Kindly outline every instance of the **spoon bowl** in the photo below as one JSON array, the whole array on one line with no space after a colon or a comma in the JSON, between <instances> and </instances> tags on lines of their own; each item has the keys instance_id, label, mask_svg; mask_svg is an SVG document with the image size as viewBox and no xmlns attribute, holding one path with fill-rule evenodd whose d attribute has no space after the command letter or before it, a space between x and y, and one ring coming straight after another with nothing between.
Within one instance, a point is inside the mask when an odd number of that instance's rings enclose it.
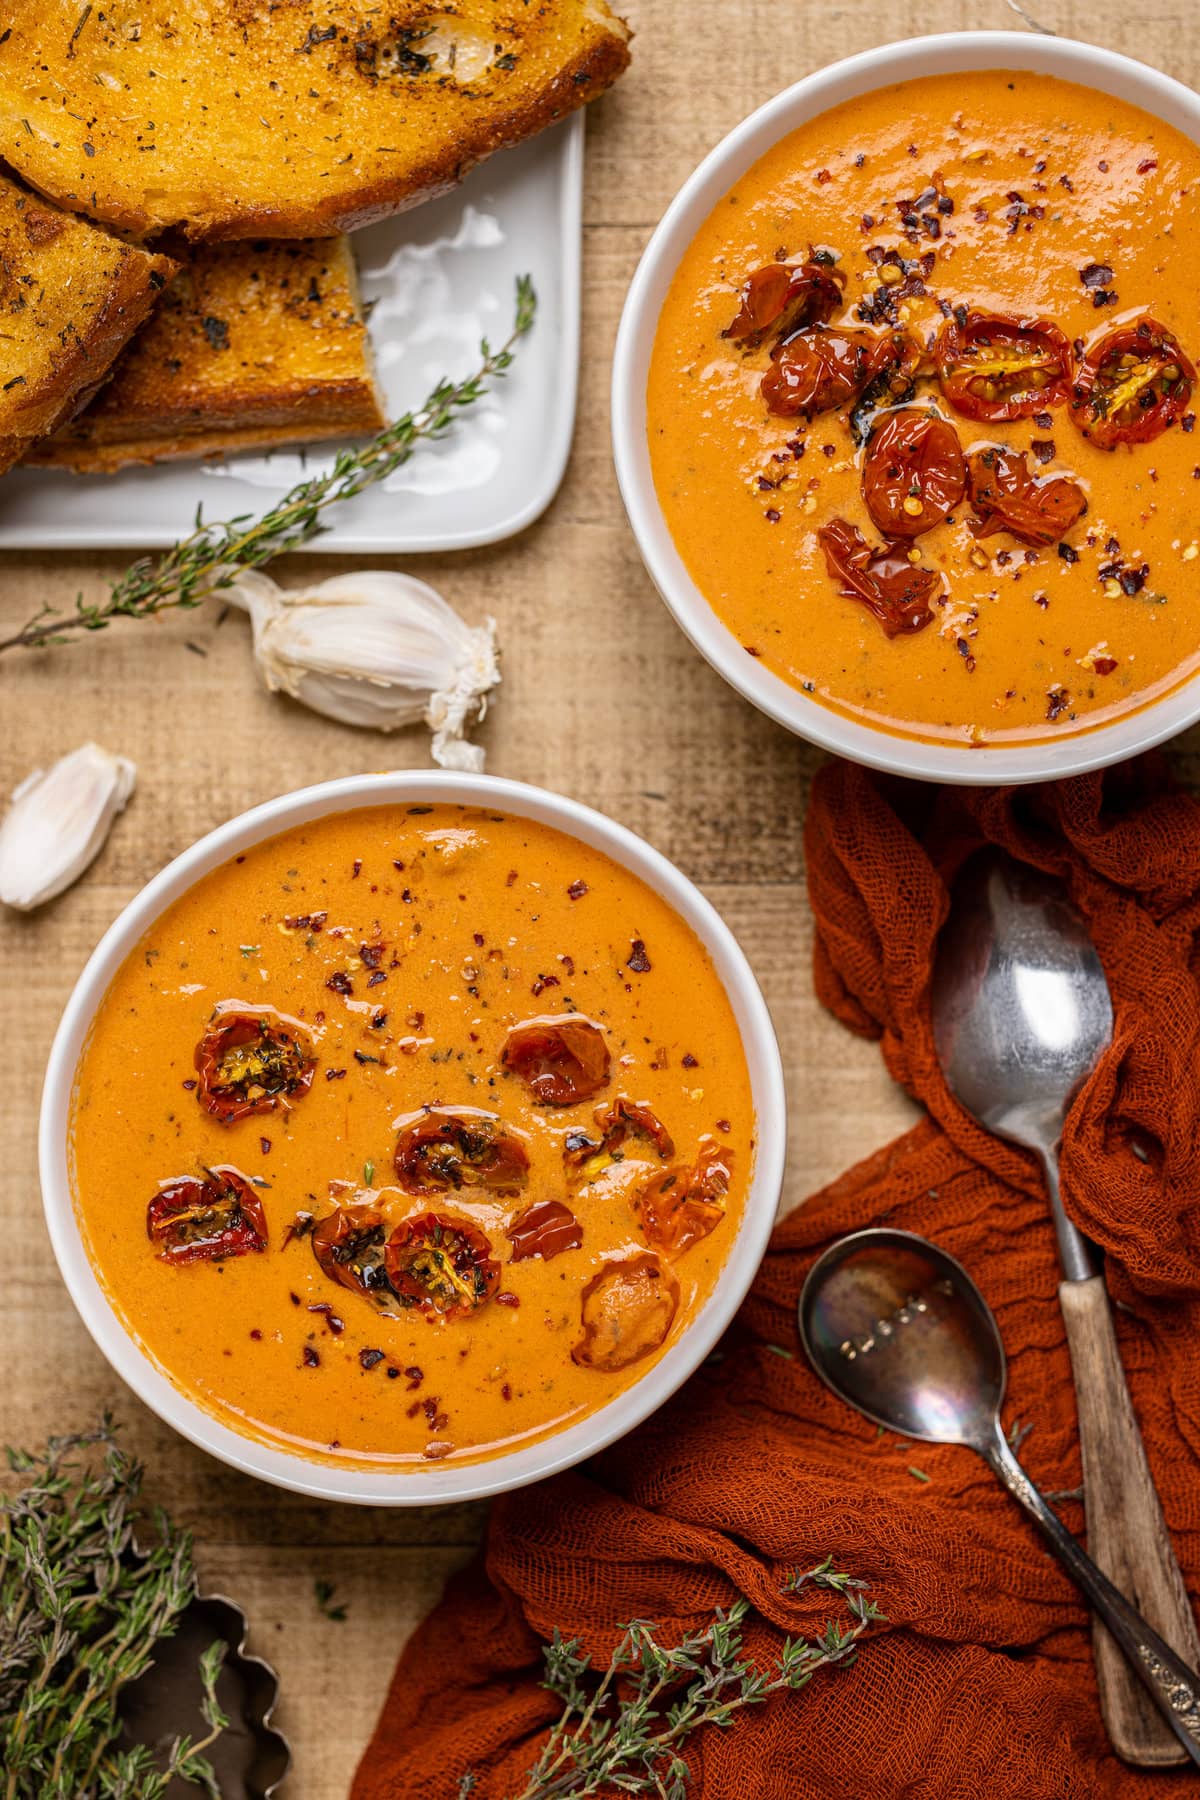
<instances>
[{"instance_id":1,"label":"spoon bowl","mask_svg":"<svg viewBox=\"0 0 1200 1800\"><path fill-rule=\"evenodd\" d=\"M913 1234L883 1229L863 1231L831 1247L817 1262L806 1281L799 1305L799 1326L804 1347L815 1370L835 1393L884 1428L927 1441L957 1443L981 1450L991 1437L1004 1394L1006 1371L1003 1348L992 1314L965 1270L945 1252Z\"/></svg>"}]
</instances>

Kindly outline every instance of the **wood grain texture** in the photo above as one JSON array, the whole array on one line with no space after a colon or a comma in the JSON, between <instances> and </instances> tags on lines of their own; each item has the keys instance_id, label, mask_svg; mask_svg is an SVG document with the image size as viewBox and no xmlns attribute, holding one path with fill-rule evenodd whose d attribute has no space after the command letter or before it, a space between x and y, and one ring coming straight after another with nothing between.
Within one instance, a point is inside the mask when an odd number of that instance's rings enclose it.
<instances>
[{"instance_id":1,"label":"wood grain texture","mask_svg":"<svg viewBox=\"0 0 1200 1800\"><path fill-rule=\"evenodd\" d=\"M700 156L747 111L830 58L918 32L1020 24L1001 0L933 0L924 5L846 0L832 11L763 0L630 0L637 34L632 71L589 117L580 413L573 457L562 492L546 518L507 546L408 563L469 616L496 615L505 654L503 690L484 734L492 771L548 785L597 806L646 836L700 883L739 935L763 984L781 1038L791 1103L787 1206L905 1128L914 1111L886 1077L874 1046L851 1039L817 1008L811 989L801 830L809 783L820 757L743 704L693 653L654 594L625 523L611 470L606 392L618 311L638 255L667 201ZM379 767L427 764L422 733L385 740L323 722L259 691L249 660L245 620L206 612L112 631L67 650L0 664L0 789L91 735L138 761L140 789L88 879L35 918L0 918L0 1028L8 1055L0 1095L0 1226L6 1251L6 1368L0 1407L0 1440L38 1442L48 1431L85 1425L111 1403L149 1467L148 1492L195 1529L204 1578L246 1604L255 1647L278 1663L284 1683L279 1721L296 1748L293 1800L342 1800L401 1643L480 1535L480 1507L403 1512L318 1505L242 1478L174 1437L119 1384L84 1333L58 1277L41 1220L35 1165L35 1118L42 1071L58 1012L87 954L127 898L178 849L244 807L303 782ZM1029 0L1045 24L1132 53L1194 83L1200 76L1200 38L1186 29L1181 0L1154 0L1135 14L1114 0ZM10 555L0 560L0 624L19 624L46 598L69 606L77 590L94 598L123 565L117 557ZM322 1619L313 1600L314 1577L334 1582L349 1616L341 1624ZM1177 746L1179 766L1200 785L1200 736ZM323 574L349 566L321 558Z\"/></svg>"},{"instance_id":2,"label":"wood grain texture","mask_svg":"<svg viewBox=\"0 0 1200 1800\"><path fill-rule=\"evenodd\" d=\"M1103 1275L1060 1284L1059 1292L1070 1348L1079 1422L1089 1554L1162 1637L1192 1668L1200 1668L1200 1643L1192 1608L1170 1540L1123 1374ZM1094 1646L1102 1709L1112 1745L1123 1758L1142 1767L1186 1763L1186 1752L1164 1721L1112 1637L1097 1619L1094 1625Z\"/></svg>"}]
</instances>

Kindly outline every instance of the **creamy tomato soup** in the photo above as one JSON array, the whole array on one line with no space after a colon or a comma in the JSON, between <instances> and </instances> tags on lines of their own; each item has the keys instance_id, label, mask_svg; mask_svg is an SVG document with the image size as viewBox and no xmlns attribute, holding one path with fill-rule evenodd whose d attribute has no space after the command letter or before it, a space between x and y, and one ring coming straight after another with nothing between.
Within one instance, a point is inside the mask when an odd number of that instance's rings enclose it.
<instances>
[{"instance_id":1,"label":"creamy tomato soup","mask_svg":"<svg viewBox=\"0 0 1200 1800\"><path fill-rule=\"evenodd\" d=\"M679 265L659 322L648 385L648 439L658 496L678 548L696 583L748 654L809 695L861 720L925 739L1014 743L1096 726L1170 689L1200 665L1200 435L1194 432L1200 321L1195 274L1200 148L1133 106L1048 76L995 71L925 78L863 96L814 119L767 153L712 212Z\"/></svg>"},{"instance_id":2,"label":"creamy tomato soup","mask_svg":"<svg viewBox=\"0 0 1200 1800\"><path fill-rule=\"evenodd\" d=\"M72 1112L72 1175L83 1235L101 1280L131 1332L175 1383L230 1424L257 1437L347 1463L478 1457L544 1434L599 1407L632 1382L686 1326L712 1289L738 1226L755 1152L749 1079L731 1007L704 949L670 906L606 856L540 824L456 806L365 809L288 831L208 875L162 916L114 978L80 1062Z\"/></svg>"}]
</instances>

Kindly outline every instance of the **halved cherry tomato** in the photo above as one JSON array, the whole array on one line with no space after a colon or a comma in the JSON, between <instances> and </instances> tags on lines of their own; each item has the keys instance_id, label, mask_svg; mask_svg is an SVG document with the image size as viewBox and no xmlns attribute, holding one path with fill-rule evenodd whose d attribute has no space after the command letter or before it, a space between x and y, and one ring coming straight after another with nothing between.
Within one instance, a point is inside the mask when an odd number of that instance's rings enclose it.
<instances>
[{"instance_id":1,"label":"halved cherry tomato","mask_svg":"<svg viewBox=\"0 0 1200 1800\"><path fill-rule=\"evenodd\" d=\"M491 1255L492 1245L484 1233L466 1219L433 1213L408 1219L399 1225L385 1245L386 1275L402 1304L416 1306L429 1317L448 1321L468 1315L485 1304L498 1284L499 1264Z\"/></svg>"},{"instance_id":2,"label":"halved cherry tomato","mask_svg":"<svg viewBox=\"0 0 1200 1800\"><path fill-rule=\"evenodd\" d=\"M732 1153L709 1139L702 1144L693 1168L673 1167L653 1177L634 1197L633 1208L648 1242L670 1255L679 1255L713 1231L725 1216L724 1203L731 1177Z\"/></svg>"},{"instance_id":3,"label":"halved cherry tomato","mask_svg":"<svg viewBox=\"0 0 1200 1800\"><path fill-rule=\"evenodd\" d=\"M771 413L781 416L813 416L856 400L870 384L889 371L900 373L920 359L920 349L902 333L875 333L848 327L813 326L794 335L772 353L772 364L763 377L759 389Z\"/></svg>"},{"instance_id":4,"label":"halved cherry tomato","mask_svg":"<svg viewBox=\"0 0 1200 1800\"><path fill-rule=\"evenodd\" d=\"M524 1079L534 1099L545 1105L567 1106L590 1097L608 1082L611 1057L602 1029L591 1020L577 1014L537 1017L510 1030L502 1054L502 1065Z\"/></svg>"},{"instance_id":5,"label":"halved cherry tomato","mask_svg":"<svg viewBox=\"0 0 1200 1800\"><path fill-rule=\"evenodd\" d=\"M647 1104L619 1097L607 1106L598 1108L594 1115L598 1138L592 1138L584 1130L567 1133L563 1155L568 1174L586 1182L594 1179L606 1167L617 1159L631 1135L647 1140L664 1162L673 1155L674 1147L670 1134Z\"/></svg>"},{"instance_id":6,"label":"halved cherry tomato","mask_svg":"<svg viewBox=\"0 0 1200 1800\"><path fill-rule=\"evenodd\" d=\"M647 1252L604 1263L583 1289L581 1299L582 1340L572 1348L572 1359L578 1364L606 1371L620 1370L652 1353L662 1345L670 1329L678 1306L679 1290L674 1277L655 1254Z\"/></svg>"},{"instance_id":7,"label":"halved cherry tomato","mask_svg":"<svg viewBox=\"0 0 1200 1800\"><path fill-rule=\"evenodd\" d=\"M147 1233L152 1242L161 1246L159 1258L170 1263L225 1259L267 1249L267 1226L261 1200L252 1183L235 1168L220 1166L207 1170L205 1177L181 1177L165 1183L147 1205Z\"/></svg>"},{"instance_id":8,"label":"halved cherry tomato","mask_svg":"<svg viewBox=\"0 0 1200 1800\"><path fill-rule=\"evenodd\" d=\"M948 401L963 415L976 420L1003 421L1026 417L1065 402L1071 389L1072 349L1064 333L1050 320L967 309L965 316L951 316L935 341L934 354L939 380Z\"/></svg>"},{"instance_id":9,"label":"halved cherry tomato","mask_svg":"<svg viewBox=\"0 0 1200 1800\"><path fill-rule=\"evenodd\" d=\"M967 474L959 438L952 425L934 413L912 408L890 413L871 436L863 466L862 490L867 509L876 526L889 538L912 538L940 524L963 498Z\"/></svg>"},{"instance_id":10,"label":"halved cherry tomato","mask_svg":"<svg viewBox=\"0 0 1200 1800\"><path fill-rule=\"evenodd\" d=\"M512 1194L525 1187L530 1163L525 1145L495 1115L463 1107L451 1107L419 1113L401 1127L393 1157L400 1186L410 1194L426 1194L450 1189L483 1188L498 1194Z\"/></svg>"},{"instance_id":11,"label":"halved cherry tomato","mask_svg":"<svg viewBox=\"0 0 1200 1800\"><path fill-rule=\"evenodd\" d=\"M1071 395L1071 418L1083 435L1100 448L1111 450L1119 444L1146 443L1156 438L1186 412L1197 372L1172 333L1150 316L1144 316L1108 333L1086 353Z\"/></svg>"},{"instance_id":12,"label":"halved cherry tomato","mask_svg":"<svg viewBox=\"0 0 1200 1800\"><path fill-rule=\"evenodd\" d=\"M722 334L725 338L757 346L774 327L781 338L809 324L826 321L841 303L846 280L843 272L811 260L798 266L775 262L753 272L742 287L739 311Z\"/></svg>"},{"instance_id":13,"label":"halved cherry tomato","mask_svg":"<svg viewBox=\"0 0 1200 1800\"><path fill-rule=\"evenodd\" d=\"M972 452L968 459L970 502L980 517L972 528L979 539L1004 529L1030 545L1044 546L1060 541L1086 511L1086 496L1080 484L1065 475L1037 476L1030 471L1024 454L999 445Z\"/></svg>"},{"instance_id":14,"label":"halved cherry tomato","mask_svg":"<svg viewBox=\"0 0 1200 1800\"><path fill-rule=\"evenodd\" d=\"M312 1246L319 1265L327 1276L354 1292L382 1303L392 1298L384 1264L385 1222L381 1213L368 1204L337 1209L318 1222L311 1234Z\"/></svg>"},{"instance_id":15,"label":"halved cherry tomato","mask_svg":"<svg viewBox=\"0 0 1200 1800\"><path fill-rule=\"evenodd\" d=\"M563 1251L579 1247L583 1240L582 1226L566 1206L554 1199L527 1207L504 1229L512 1244L511 1261L516 1262L538 1255L546 1262Z\"/></svg>"},{"instance_id":16,"label":"halved cherry tomato","mask_svg":"<svg viewBox=\"0 0 1200 1800\"><path fill-rule=\"evenodd\" d=\"M923 629L934 617L932 602L939 580L933 571L908 563L906 551L891 547L873 550L856 527L839 518L819 530L818 535L830 575L839 582L842 595L861 602L871 611L889 638Z\"/></svg>"},{"instance_id":17,"label":"halved cherry tomato","mask_svg":"<svg viewBox=\"0 0 1200 1800\"><path fill-rule=\"evenodd\" d=\"M300 1023L269 1008L242 1007L236 1003L223 1003L214 1010L204 1036L195 1051L194 1062L198 1073L197 1096L202 1106L224 1123L271 1110L309 1089L317 1060L310 1039Z\"/></svg>"}]
</instances>

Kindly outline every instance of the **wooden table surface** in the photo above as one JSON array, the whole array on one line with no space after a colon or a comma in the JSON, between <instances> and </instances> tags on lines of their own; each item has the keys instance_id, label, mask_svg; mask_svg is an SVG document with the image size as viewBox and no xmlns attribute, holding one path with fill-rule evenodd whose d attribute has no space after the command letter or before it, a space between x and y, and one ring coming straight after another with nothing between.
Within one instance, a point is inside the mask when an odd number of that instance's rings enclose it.
<instances>
[{"instance_id":1,"label":"wooden table surface","mask_svg":"<svg viewBox=\"0 0 1200 1800\"><path fill-rule=\"evenodd\" d=\"M762 982L780 1034L792 1102L787 1206L907 1125L913 1109L885 1077L875 1049L851 1039L819 1010L813 998L800 826L818 754L756 714L699 660L653 593L622 513L610 460L606 402L612 343L625 288L652 228L678 184L725 131L780 87L838 56L911 34L976 27L1025 29L1004 0L931 0L927 5L851 0L820 7L780 0L630 0L637 36L632 70L589 116L584 248L584 356L575 449L561 494L541 522L499 548L411 563L469 616L495 613L504 650L504 686L484 734L491 771L549 786L598 807L644 835L696 879L738 933ZM110 1404L149 1468L148 1493L194 1530L203 1581L238 1598L252 1619L252 1644L281 1670L280 1723L296 1751L285 1793L297 1800L342 1800L402 1642L480 1537L482 1507L389 1511L316 1504L243 1478L176 1438L125 1389L90 1343L60 1282L40 1218L34 1124L45 1057L62 1004L91 947L128 897L170 857L231 814L295 785L370 768L427 764L424 732L386 740L324 722L260 691L252 670L245 620L234 615L217 628L215 607L177 620L120 627L68 650L4 659L0 672L0 791L90 736L138 762L138 794L87 880L39 915L0 917L0 1029L8 1066L0 1091L0 1210L6 1267L6 1361L0 1439L34 1445L51 1432L86 1427ZM1028 0L1043 25L1138 56L1195 85L1200 82L1200 45L1180 1ZM102 556L9 555L0 562L0 626L19 624L46 598L68 605L77 591L96 596L124 559ZM348 1614L341 1624L320 1616L313 1579L331 1581Z\"/></svg>"}]
</instances>

